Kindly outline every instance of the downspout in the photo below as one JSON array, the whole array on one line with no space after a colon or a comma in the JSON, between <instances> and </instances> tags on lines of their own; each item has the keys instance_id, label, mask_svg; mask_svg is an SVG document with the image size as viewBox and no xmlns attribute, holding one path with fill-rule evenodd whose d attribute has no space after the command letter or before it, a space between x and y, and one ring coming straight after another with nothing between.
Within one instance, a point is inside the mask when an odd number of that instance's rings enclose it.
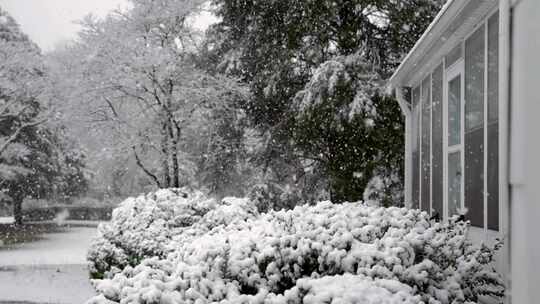
<instances>
[{"instance_id":1,"label":"downspout","mask_svg":"<svg viewBox=\"0 0 540 304\"><path fill-rule=\"evenodd\" d=\"M412 131L412 118L411 111L404 97L403 91L403 87L397 85L396 90L396 98L405 117L405 159L404 157L405 165L405 178L404 182L405 200L405 206L410 208L412 205Z\"/></svg>"},{"instance_id":2,"label":"downspout","mask_svg":"<svg viewBox=\"0 0 540 304\"><path fill-rule=\"evenodd\" d=\"M505 303L511 303L511 248L510 195L509 169L510 155L509 151L510 147L509 143L510 125L509 121L510 115L510 75L511 71L510 66L510 54L511 50L510 29L511 0L499 0L499 84L499 116L499 196L501 209L500 212L501 233L505 243L502 249L503 265L503 270L506 274L505 281L507 288Z\"/></svg>"}]
</instances>

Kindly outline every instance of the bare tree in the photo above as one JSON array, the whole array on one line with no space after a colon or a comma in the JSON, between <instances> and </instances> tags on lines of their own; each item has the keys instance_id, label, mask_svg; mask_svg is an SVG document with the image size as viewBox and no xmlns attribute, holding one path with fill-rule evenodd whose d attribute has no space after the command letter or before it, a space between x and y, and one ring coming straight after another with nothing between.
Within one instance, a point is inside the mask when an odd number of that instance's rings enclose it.
<instances>
[{"instance_id":1,"label":"bare tree","mask_svg":"<svg viewBox=\"0 0 540 304\"><path fill-rule=\"evenodd\" d=\"M151 1L147 0L132 1L132 9L123 12L119 11L100 21L89 15L82 23L83 29L77 42L66 50L71 61L64 64L71 66L71 77L67 77L71 83L70 99L80 101L87 122L100 129L114 134L114 144L118 152L131 154L134 162L155 186L163 188L184 186L187 182L186 177L194 174L197 169L196 160L190 157L187 150L185 129L197 130L202 139L208 127L192 128L193 123L202 123L201 117L211 118L212 109L228 107L230 100L242 98L245 93L240 85L233 79L208 74L196 67L195 59L202 36L189 25L189 17L197 13L204 1L196 0L175 1L171 0Z\"/></svg>"}]
</instances>

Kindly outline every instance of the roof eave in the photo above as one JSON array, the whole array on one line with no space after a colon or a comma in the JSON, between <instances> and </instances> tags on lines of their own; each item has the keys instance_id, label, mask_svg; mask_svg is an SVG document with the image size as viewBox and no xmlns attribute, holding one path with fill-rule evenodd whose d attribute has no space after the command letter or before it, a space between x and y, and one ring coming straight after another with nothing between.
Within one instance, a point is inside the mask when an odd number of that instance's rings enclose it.
<instances>
[{"instance_id":1,"label":"roof eave","mask_svg":"<svg viewBox=\"0 0 540 304\"><path fill-rule=\"evenodd\" d=\"M402 85L403 79L410 71L414 66L412 61L412 57L420 48L431 44L436 39L438 38L431 34L440 28L447 26L441 23L442 18L449 12L451 7L455 7L459 5L464 6L462 5L468 1L458 0L448 0L425 31L420 38L402 61L394 73L389 80L388 85L391 89Z\"/></svg>"}]
</instances>

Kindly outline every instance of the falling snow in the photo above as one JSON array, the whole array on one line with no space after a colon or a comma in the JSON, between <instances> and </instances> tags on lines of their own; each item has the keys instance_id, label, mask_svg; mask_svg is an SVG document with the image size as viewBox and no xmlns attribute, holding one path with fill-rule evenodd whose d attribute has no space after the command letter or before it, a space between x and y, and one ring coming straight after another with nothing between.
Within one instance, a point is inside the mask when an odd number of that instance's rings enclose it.
<instances>
[{"instance_id":1,"label":"falling snow","mask_svg":"<svg viewBox=\"0 0 540 304\"><path fill-rule=\"evenodd\" d=\"M77 303L98 304L133 303L232 303L274 304L299 303L436 304L477 303L481 296L503 298L505 289L501 276L491 267L499 242L490 246L471 243L468 239L469 225L456 217L439 223L420 210L404 208L403 147L404 120L396 101L386 88L386 80L442 6L441 0L410 0L406 5L374 1L277 1L257 0L247 6L237 1L171 0L127 0L130 4L99 18L91 13L78 22L78 36L43 52L5 8L0 4L0 303ZM50 27L36 22L33 27Z\"/></svg>"}]
</instances>

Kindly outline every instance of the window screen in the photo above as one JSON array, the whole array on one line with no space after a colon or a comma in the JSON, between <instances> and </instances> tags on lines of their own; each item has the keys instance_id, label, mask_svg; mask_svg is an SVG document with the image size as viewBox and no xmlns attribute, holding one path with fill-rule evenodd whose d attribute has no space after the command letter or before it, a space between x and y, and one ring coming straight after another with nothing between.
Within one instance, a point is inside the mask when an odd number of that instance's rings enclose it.
<instances>
[{"instance_id":1,"label":"window screen","mask_svg":"<svg viewBox=\"0 0 540 304\"><path fill-rule=\"evenodd\" d=\"M488 21L488 91L488 148L487 168L488 170L487 181L488 193L487 191L488 213L488 229L499 230L499 189L498 162L499 158L498 147L499 144L498 139L499 132L498 131L498 66L498 31L499 25L497 12Z\"/></svg>"},{"instance_id":2,"label":"window screen","mask_svg":"<svg viewBox=\"0 0 540 304\"><path fill-rule=\"evenodd\" d=\"M442 108L443 104L442 100L443 96L443 67L442 64L435 69L432 75L432 189L432 197L431 195L433 214L437 213L441 219L443 215L442 208L443 210L443 115Z\"/></svg>"},{"instance_id":3,"label":"window screen","mask_svg":"<svg viewBox=\"0 0 540 304\"><path fill-rule=\"evenodd\" d=\"M412 95L412 102L413 106L412 111L412 208L420 208L420 171L419 173L420 165L419 155L420 149L420 134L419 130L420 124L420 113L419 109L420 97L420 88L418 87L413 90Z\"/></svg>"},{"instance_id":4,"label":"window screen","mask_svg":"<svg viewBox=\"0 0 540 304\"><path fill-rule=\"evenodd\" d=\"M459 145L461 142L461 75L459 75L449 81L448 86L448 145L450 146Z\"/></svg>"},{"instance_id":5,"label":"window screen","mask_svg":"<svg viewBox=\"0 0 540 304\"><path fill-rule=\"evenodd\" d=\"M430 212L431 187L430 188L431 155L431 147L430 143L431 139L431 108L430 87L431 89L430 77L428 76L422 83L421 105L422 109L422 116L421 129L422 133L421 140L421 192L421 209L424 211Z\"/></svg>"},{"instance_id":6,"label":"window screen","mask_svg":"<svg viewBox=\"0 0 540 304\"><path fill-rule=\"evenodd\" d=\"M465 41L465 152L464 150L465 158L464 162L465 166L465 207L469 210L465 218L470 219L472 226L483 227L484 202L483 197L484 185L484 125L484 56L484 25L477 30Z\"/></svg>"},{"instance_id":7,"label":"window screen","mask_svg":"<svg viewBox=\"0 0 540 304\"><path fill-rule=\"evenodd\" d=\"M458 209L460 208L461 196L461 182L462 178L461 167L461 152L459 151L448 154L448 216L453 216L458 214Z\"/></svg>"}]
</instances>

